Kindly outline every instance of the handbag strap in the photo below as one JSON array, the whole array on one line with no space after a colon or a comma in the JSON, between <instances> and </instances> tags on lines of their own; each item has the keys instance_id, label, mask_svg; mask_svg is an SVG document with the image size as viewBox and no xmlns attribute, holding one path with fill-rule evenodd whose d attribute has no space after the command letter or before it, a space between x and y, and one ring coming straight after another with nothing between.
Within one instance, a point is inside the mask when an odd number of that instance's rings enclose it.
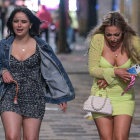
<instances>
[{"instance_id":1,"label":"handbag strap","mask_svg":"<svg viewBox=\"0 0 140 140\"><path fill-rule=\"evenodd\" d=\"M96 94L96 89L99 87L95 88L94 92L93 93L94 97ZM108 93L106 88L105 87L106 93L106 98L108 98Z\"/></svg>"},{"instance_id":2,"label":"handbag strap","mask_svg":"<svg viewBox=\"0 0 140 140\"><path fill-rule=\"evenodd\" d=\"M13 80L13 81L16 85L16 94L14 98L14 104L17 104L17 100L18 88L18 84L16 80Z\"/></svg>"},{"instance_id":3,"label":"handbag strap","mask_svg":"<svg viewBox=\"0 0 140 140\"><path fill-rule=\"evenodd\" d=\"M98 87L95 89L95 93L94 91L91 101L91 105L94 110L99 111L103 109L106 103L108 96L107 90L105 88L106 92L106 97L100 97L99 95L100 98L104 98L103 104L99 107L98 108L94 106L94 103L96 90ZM98 97L99 96L97 96L97 97Z\"/></svg>"},{"instance_id":4,"label":"handbag strap","mask_svg":"<svg viewBox=\"0 0 140 140\"><path fill-rule=\"evenodd\" d=\"M106 103L107 99L108 98L104 98L103 104L99 107L98 108L94 106L94 102L95 96L92 96L91 105L94 110L98 111L103 109ZM102 98L101 96L100 98Z\"/></svg>"}]
</instances>

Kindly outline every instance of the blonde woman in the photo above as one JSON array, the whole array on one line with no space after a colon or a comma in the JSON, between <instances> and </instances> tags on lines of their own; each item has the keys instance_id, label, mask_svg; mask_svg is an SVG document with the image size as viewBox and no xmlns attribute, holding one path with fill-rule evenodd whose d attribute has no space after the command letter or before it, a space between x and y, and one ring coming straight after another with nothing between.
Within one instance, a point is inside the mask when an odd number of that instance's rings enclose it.
<instances>
[{"instance_id":1,"label":"blonde woman","mask_svg":"<svg viewBox=\"0 0 140 140\"><path fill-rule=\"evenodd\" d=\"M126 70L135 64L140 64L140 39L136 36L136 32L131 28L125 20L123 16L118 12L109 12L104 18L101 25L96 28L92 30L88 37L89 45L90 43L88 66L90 75L94 78L94 84L92 85L91 92L92 94L96 90L96 95L102 94L102 96L106 96L106 89L110 99L113 106L113 112L111 116L104 115L98 114L92 114L98 130L101 140L128 140L129 136L130 129L135 106L134 93L134 89L132 88L126 92L122 97L121 94L127 86L131 79L131 75L135 75L127 72Z\"/></svg>"}]
</instances>

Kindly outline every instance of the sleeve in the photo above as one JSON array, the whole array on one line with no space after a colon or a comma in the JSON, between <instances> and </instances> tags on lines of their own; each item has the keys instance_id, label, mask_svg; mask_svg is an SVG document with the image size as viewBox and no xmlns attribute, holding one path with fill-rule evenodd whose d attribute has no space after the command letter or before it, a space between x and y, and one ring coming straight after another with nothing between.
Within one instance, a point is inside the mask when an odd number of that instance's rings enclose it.
<instances>
[{"instance_id":1,"label":"sleeve","mask_svg":"<svg viewBox=\"0 0 140 140\"><path fill-rule=\"evenodd\" d=\"M136 53L137 53L139 58L136 58L138 61L140 65L140 38L136 36L133 36L132 39L132 43ZM140 73L136 75L138 76L135 78L140 78ZM134 63L133 61L132 66L136 64Z\"/></svg>"},{"instance_id":2,"label":"sleeve","mask_svg":"<svg viewBox=\"0 0 140 140\"><path fill-rule=\"evenodd\" d=\"M89 51L88 62L88 68L90 75L96 78L103 79L105 79L109 85L117 84L118 82L118 81L114 79L116 79L116 75L114 73L114 68L104 68L100 67L100 60L102 53L102 46L104 43L104 38L102 41L101 36L97 35L95 35L92 39L90 45Z\"/></svg>"},{"instance_id":3,"label":"sleeve","mask_svg":"<svg viewBox=\"0 0 140 140\"><path fill-rule=\"evenodd\" d=\"M1 49L0 54L0 78L2 75L3 68L2 65L2 48L1 47L2 45L0 40L0 51Z\"/></svg>"},{"instance_id":4,"label":"sleeve","mask_svg":"<svg viewBox=\"0 0 140 140\"><path fill-rule=\"evenodd\" d=\"M2 43L1 42L3 41L0 41L0 79L2 77L3 71L3 70L7 70L8 69L4 67L2 57L3 57L3 53L1 52L3 52Z\"/></svg>"},{"instance_id":5,"label":"sleeve","mask_svg":"<svg viewBox=\"0 0 140 140\"><path fill-rule=\"evenodd\" d=\"M136 36L133 36L132 39L132 44L137 54L139 54L140 57L140 38ZM140 58L137 59L140 60Z\"/></svg>"},{"instance_id":6,"label":"sleeve","mask_svg":"<svg viewBox=\"0 0 140 140\"><path fill-rule=\"evenodd\" d=\"M2 74L3 70L2 63L2 59L1 50L0 52L0 85L3 81ZM0 45L1 46L1 42ZM0 48L1 48L2 47L0 47Z\"/></svg>"}]
</instances>

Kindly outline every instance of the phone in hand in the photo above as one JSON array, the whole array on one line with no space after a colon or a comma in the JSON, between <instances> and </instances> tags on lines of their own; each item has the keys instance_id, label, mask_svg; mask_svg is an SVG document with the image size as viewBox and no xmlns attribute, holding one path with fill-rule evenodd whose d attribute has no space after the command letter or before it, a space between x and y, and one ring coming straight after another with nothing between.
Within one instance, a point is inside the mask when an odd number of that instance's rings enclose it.
<instances>
[{"instance_id":1,"label":"phone in hand","mask_svg":"<svg viewBox=\"0 0 140 140\"><path fill-rule=\"evenodd\" d=\"M126 71L133 74L137 74L140 73L140 65L139 64L135 64L135 65L131 67Z\"/></svg>"}]
</instances>

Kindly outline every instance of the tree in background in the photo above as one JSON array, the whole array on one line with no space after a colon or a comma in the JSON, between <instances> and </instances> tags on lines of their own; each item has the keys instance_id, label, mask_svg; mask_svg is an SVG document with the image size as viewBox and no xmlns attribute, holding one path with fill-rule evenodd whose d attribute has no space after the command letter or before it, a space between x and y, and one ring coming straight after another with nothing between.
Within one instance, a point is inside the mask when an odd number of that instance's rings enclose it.
<instances>
[{"instance_id":1,"label":"tree in background","mask_svg":"<svg viewBox=\"0 0 140 140\"><path fill-rule=\"evenodd\" d=\"M97 0L88 0L88 11L87 15L88 17L87 28L87 32L88 32L97 25Z\"/></svg>"},{"instance_id":2,"label":"tree in background","mask_svg":"<svg viewBox=\"0 0 140 140\"><path fill-rule=\"evenodd\" d=\"M77 0L77 12L79 27L79 34L82 36L86 36L89 31L97 25L97 0Z\"/></svg>"},{"instance_id":3,"label":"tree in background","mask_svg":"<svg viewBox=\"0 0 140 140\"><path fill-rule=\"evenodd\" d=\"M59 9L59 14L60 18L59 23L58 35L57 46L58 48L57 49L58 53L70 53L71 51L69 47L69 44L67 42L67 37L66 32L67 26L68 10L68 0L60 0Z\"/></svg>"}]
</instances>

